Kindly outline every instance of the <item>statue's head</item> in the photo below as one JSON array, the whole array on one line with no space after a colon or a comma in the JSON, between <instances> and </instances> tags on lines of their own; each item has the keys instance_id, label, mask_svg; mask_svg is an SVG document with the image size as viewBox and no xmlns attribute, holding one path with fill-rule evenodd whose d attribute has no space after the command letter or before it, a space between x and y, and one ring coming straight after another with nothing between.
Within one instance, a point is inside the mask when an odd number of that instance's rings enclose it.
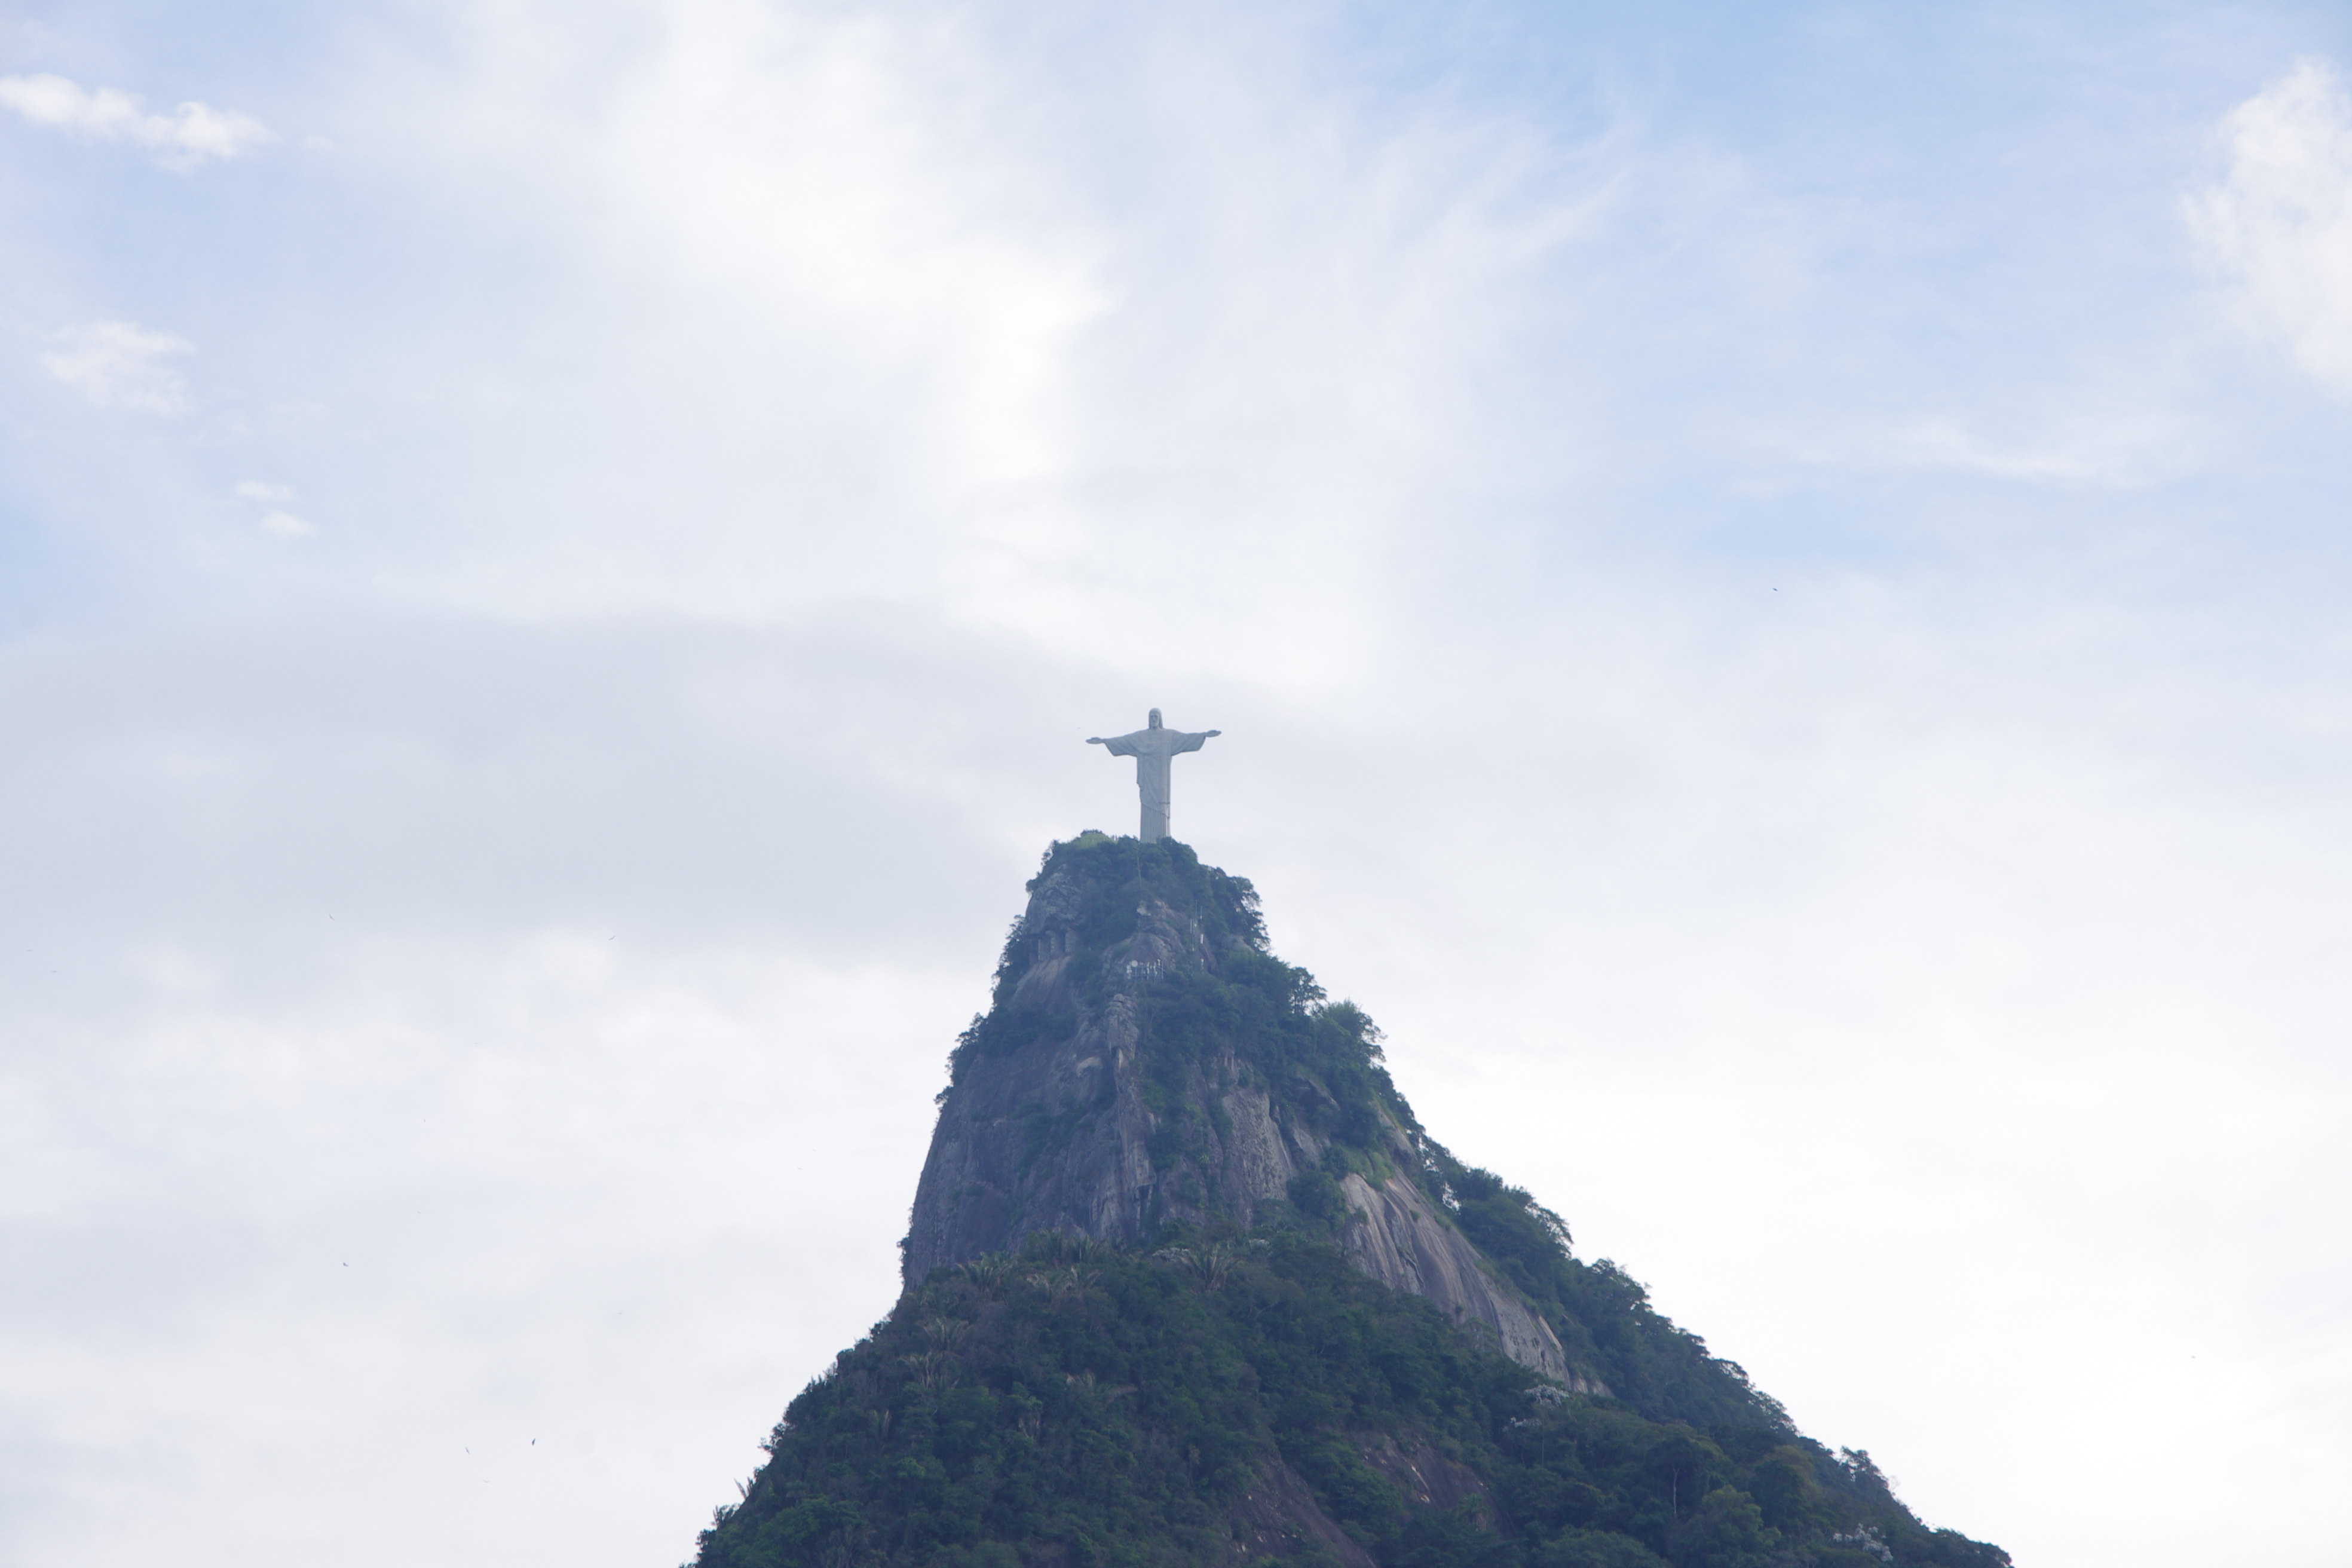
<instances>
[{"instance_id":1,"label":"statue's head","mask_svg":"<svg viewBox=\"0 0 2352 1568\"><path fill-rule=\"evenodd\" d=\"M1148 724L1150 728L1158 729L1163 727L1161 713L1157 708L1150 709Z\"/></svg>"}]
</instances>

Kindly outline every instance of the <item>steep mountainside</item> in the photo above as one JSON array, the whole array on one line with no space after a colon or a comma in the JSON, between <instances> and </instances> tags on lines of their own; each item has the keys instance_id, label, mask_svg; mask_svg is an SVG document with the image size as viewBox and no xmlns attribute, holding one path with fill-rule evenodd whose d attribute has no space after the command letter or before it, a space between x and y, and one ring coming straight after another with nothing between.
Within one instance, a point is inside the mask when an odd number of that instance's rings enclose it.
<instances>
[{"instance_id":1,"label":"steep mountainside","mask_svg":"<svg viewBox=\"0 0 2352 1568\"><path fill-rule=\"evenodd\" d=\"M1801 1436L1741 1372L1651 1310L1641 1287L1610 1263L1577 1260L1559 1218L1429 1139L1387 1076L1370 1019L1268 952L1254 891L1184 847L1089 834L1053 848L1006 945L991 1008L959 1040L904 1247L907 1291L894 1314L792 1405L761 1474L702 1540L703 1568L810 1564L1330 1563L1523 1568L1765 1568L1785 1564L2006 1564L1999 1550L1919 1525L1858 1451L1835 1455Z\"/></svg>"},{"instance_id":2,"label":"steep mountainside","mask_svg":"<svg viewBox=\"0 0 2352 1568\"><path fill-rule=\"evenodd\" d=\"M1008 942L993 1006L959 1045L906 1244L906 1278L915 1284L938 1267L1010 1248L1038 1230L1135 1245L1175 1224L1253 1226L1264 1206L1298 1201L1343 1218L1345 1247L1374 1279L1431 1299L1528 1367L1579 1387L1590 1369L1571 1370L1554 1330L1439 1211L1445 1188L1429 1180L1444 1154L1424 1138L1382 1069L1370 1021L1350 1005L1326 1007L1310 976L1271 957L1249 884L1199 863L1183 845L1090 837L1055 848Z\"/></svg>"}]
</instances>

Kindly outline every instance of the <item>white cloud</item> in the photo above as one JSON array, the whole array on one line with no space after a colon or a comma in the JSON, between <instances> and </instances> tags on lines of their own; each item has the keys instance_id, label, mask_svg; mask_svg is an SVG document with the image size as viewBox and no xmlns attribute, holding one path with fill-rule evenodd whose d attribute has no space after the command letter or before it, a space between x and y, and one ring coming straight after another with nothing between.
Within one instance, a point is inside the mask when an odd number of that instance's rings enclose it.
<instances>
[{"instance_id":1,"label":"white cloud","mask_svg":"<svg viewBox=\"0 0 2352 1568\"><path fill-rule=\"evenodd\" d=\"M42 357L51 374L102 407L129 409L170 416L186 412L189 400L184 381L168 361L194 351L194 345L174 334L124 321L101 321L66 333L67 347Z\"/></svg>"},{"instance_id":2,"label":"white cloud","mask_svg":"<svg viewBox=\"0 0 2352 1568\"><path fill-rule=\"evenodd\" d=\"M2352 102L2336 71L2325 61L2305 58L2280 79L2233 110L2221 122L2231 162L2226 179L2189 198L2188 220L2215 263L2237 286L2242 314L2252 331L2284 343L2307 373L2337 392L2352 395Z\"/></svg>"},{"instance_id":3,"label":"white cloud","mask_svg":"<svg viewBox=\"0 0 2352 1568\"><path fill-rule=\"evenodd\" d=\"M244 154L272 137L261 121L236 111L216 110L200 101L184 102L171 114L149 113L139 97L110 89L88 89L61 76L41 75L0 78L0 102L36 124L66 131L91 140L124 142L153 150L164 166L183 171L210 160L226 160Z\"/></svg>"},{"instance_id":4,"label":"white cloud","mask_svg":"<svg viewBox=\"0 0 2352 1568\"><path fill-rule=\"evenodd\" d=\"M485 477L457 548L406 575L418 592L498 614L606 614L622 608L758 620L837 597L911 605L1103 658L1326 681L1382 624L1371 598L1395 538L1470 425L1462 394L1517 349L1510 313L1564 237L1585 226L1614 165L1554 170L1507 124L1364 125L1360 109L1234 79L1222 45L1156 30L1088 69L1086 93L1056 97L1065 62L973 65L970 38L866 16L837 25L735 5L677 6L634 48L625 79L549 68L563 8L520 5L483 27L463 70L427 57L354 112L430 171L436 195L545 212L550 274L666 325L615 347L639 368L500 415L562 452L604 455L539 474L512 460ZM655 446L695 457L647 485L609 458ZM1133 102L1131 142L1100 146L1087 119L1111 102ZM1290 84L1288 41L1252 42L1252 71ZM428 332L394 349L409 364L440 339ZM500 339L523 319L502 310L483 330ZM655 510L675 521L657 539L642 523Z\"/></svg>"},{"instance_id":5,"label":"white cloud","mask_svg":"<svg viewBox=\"0 0 2352 1568\"><path fill-rule=\"evenodd\" d=\"M317 532L316 525L285 509L297 499L295 488L286 484L247 479L235 486L235 493L239 499L266 504L268 509L259 520L258 526L264 531L279 538L291 539L310 537Z\"/></svg>"},{"instance_id":6,"label":"white cloud","mask_svg":"<svg viewBox=\"0 0 2352 1568\"><path fill-rule=\"evenodd\" d=\"M1914 472L1969 475L2030 485L2077 488L2136 489L2174 479L2205 459L2209 441L2196 426L2163 405L2131 406L2121 395L2103 388L2061 387L2042 398L2019 400L2021 407L1998 424L1954 413L1759 425L1754 448L1768 458L1864 472Z\"/></svg>"}]
</instances>

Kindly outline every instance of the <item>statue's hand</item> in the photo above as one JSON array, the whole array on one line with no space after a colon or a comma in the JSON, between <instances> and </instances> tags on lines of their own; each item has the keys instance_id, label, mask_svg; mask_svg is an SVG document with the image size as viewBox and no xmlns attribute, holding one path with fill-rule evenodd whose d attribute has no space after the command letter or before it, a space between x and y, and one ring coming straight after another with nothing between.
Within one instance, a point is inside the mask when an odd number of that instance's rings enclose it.
<instances>
[{"instance_id":1,"label":"statue's hand","mask_svg":"<svg viewBox=\"0 0 2352 1568\"><path fill-rule=\"evenodd\" d=\"M1213 729L1203 733L1209 737L1214 737L1222 734L1222 731Z\"/></svg>"},{"instance_id":2,"label":"statue's hand","mask_svg":"<svg viewBox=\"0 0 2352 1568\"><path fill-rule=\"evenodd\" d=\"M1107 743L1103 738L1097 737L1088 737L1087 743L1093 744L1102 744Z\"/></svg>"}]
</instances>

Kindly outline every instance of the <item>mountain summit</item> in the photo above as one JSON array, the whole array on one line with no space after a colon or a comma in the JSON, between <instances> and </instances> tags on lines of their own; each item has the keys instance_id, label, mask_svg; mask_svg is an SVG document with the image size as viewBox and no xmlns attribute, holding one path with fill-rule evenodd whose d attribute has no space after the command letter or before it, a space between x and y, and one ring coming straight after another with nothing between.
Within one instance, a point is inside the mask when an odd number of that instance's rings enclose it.
<instances>
[{"instance_id":1,"label":"mountain summit","mask_svg":"<svg viewBox=\"0 0 2352 1568\"><path fill-rule=\"evenodd\" d=\"M1441 1216L1444 1152L1425 1138L1380 1064L1379 1033L1352 1004L1327 1005L1311 976L1272 957L1250 883L1202 865L1182 844L1112 840L1098 834L1055 847L1007 945L993 1006L960 1042L906 1244L906 1279L918 1283L939 1267L1011 1248L1041 1230L1136 1247L1176 1225L1250 1229L1267 1207L1338 1219L1344 1249L1373 1279L1430 1299L1518 1362L1572 1388L1584 1386L1553 1331L1519 1293L1502 1283L1460 1228Z\"/></svg>"},{"instance_id":2,"label":"mountain summit","mask_svg":"<svg viewBox=\"0 0 2352 1568\"><path fill-rule=\"evenodd\" d=\"M1092 1564L1347 1564L1354 1568L1849 1568L1900 1563L2000 1568L2006 1553L1914 1519L1864 1454L1813 1443L1739 1369L1652 1310L1642 1288L1612 1263L1577 1260L1560 1218L1429 1138L1389 1078L1371 1019L1269 952L1255 892L1177 843L1086 834L1051 848L999 963L992 1007L959 1038L911 1217L898 1309L794 1402L770 1440L771 1460L701 1540L701 1568L1086 1568Z\"/></svg>"}]
</instances>

